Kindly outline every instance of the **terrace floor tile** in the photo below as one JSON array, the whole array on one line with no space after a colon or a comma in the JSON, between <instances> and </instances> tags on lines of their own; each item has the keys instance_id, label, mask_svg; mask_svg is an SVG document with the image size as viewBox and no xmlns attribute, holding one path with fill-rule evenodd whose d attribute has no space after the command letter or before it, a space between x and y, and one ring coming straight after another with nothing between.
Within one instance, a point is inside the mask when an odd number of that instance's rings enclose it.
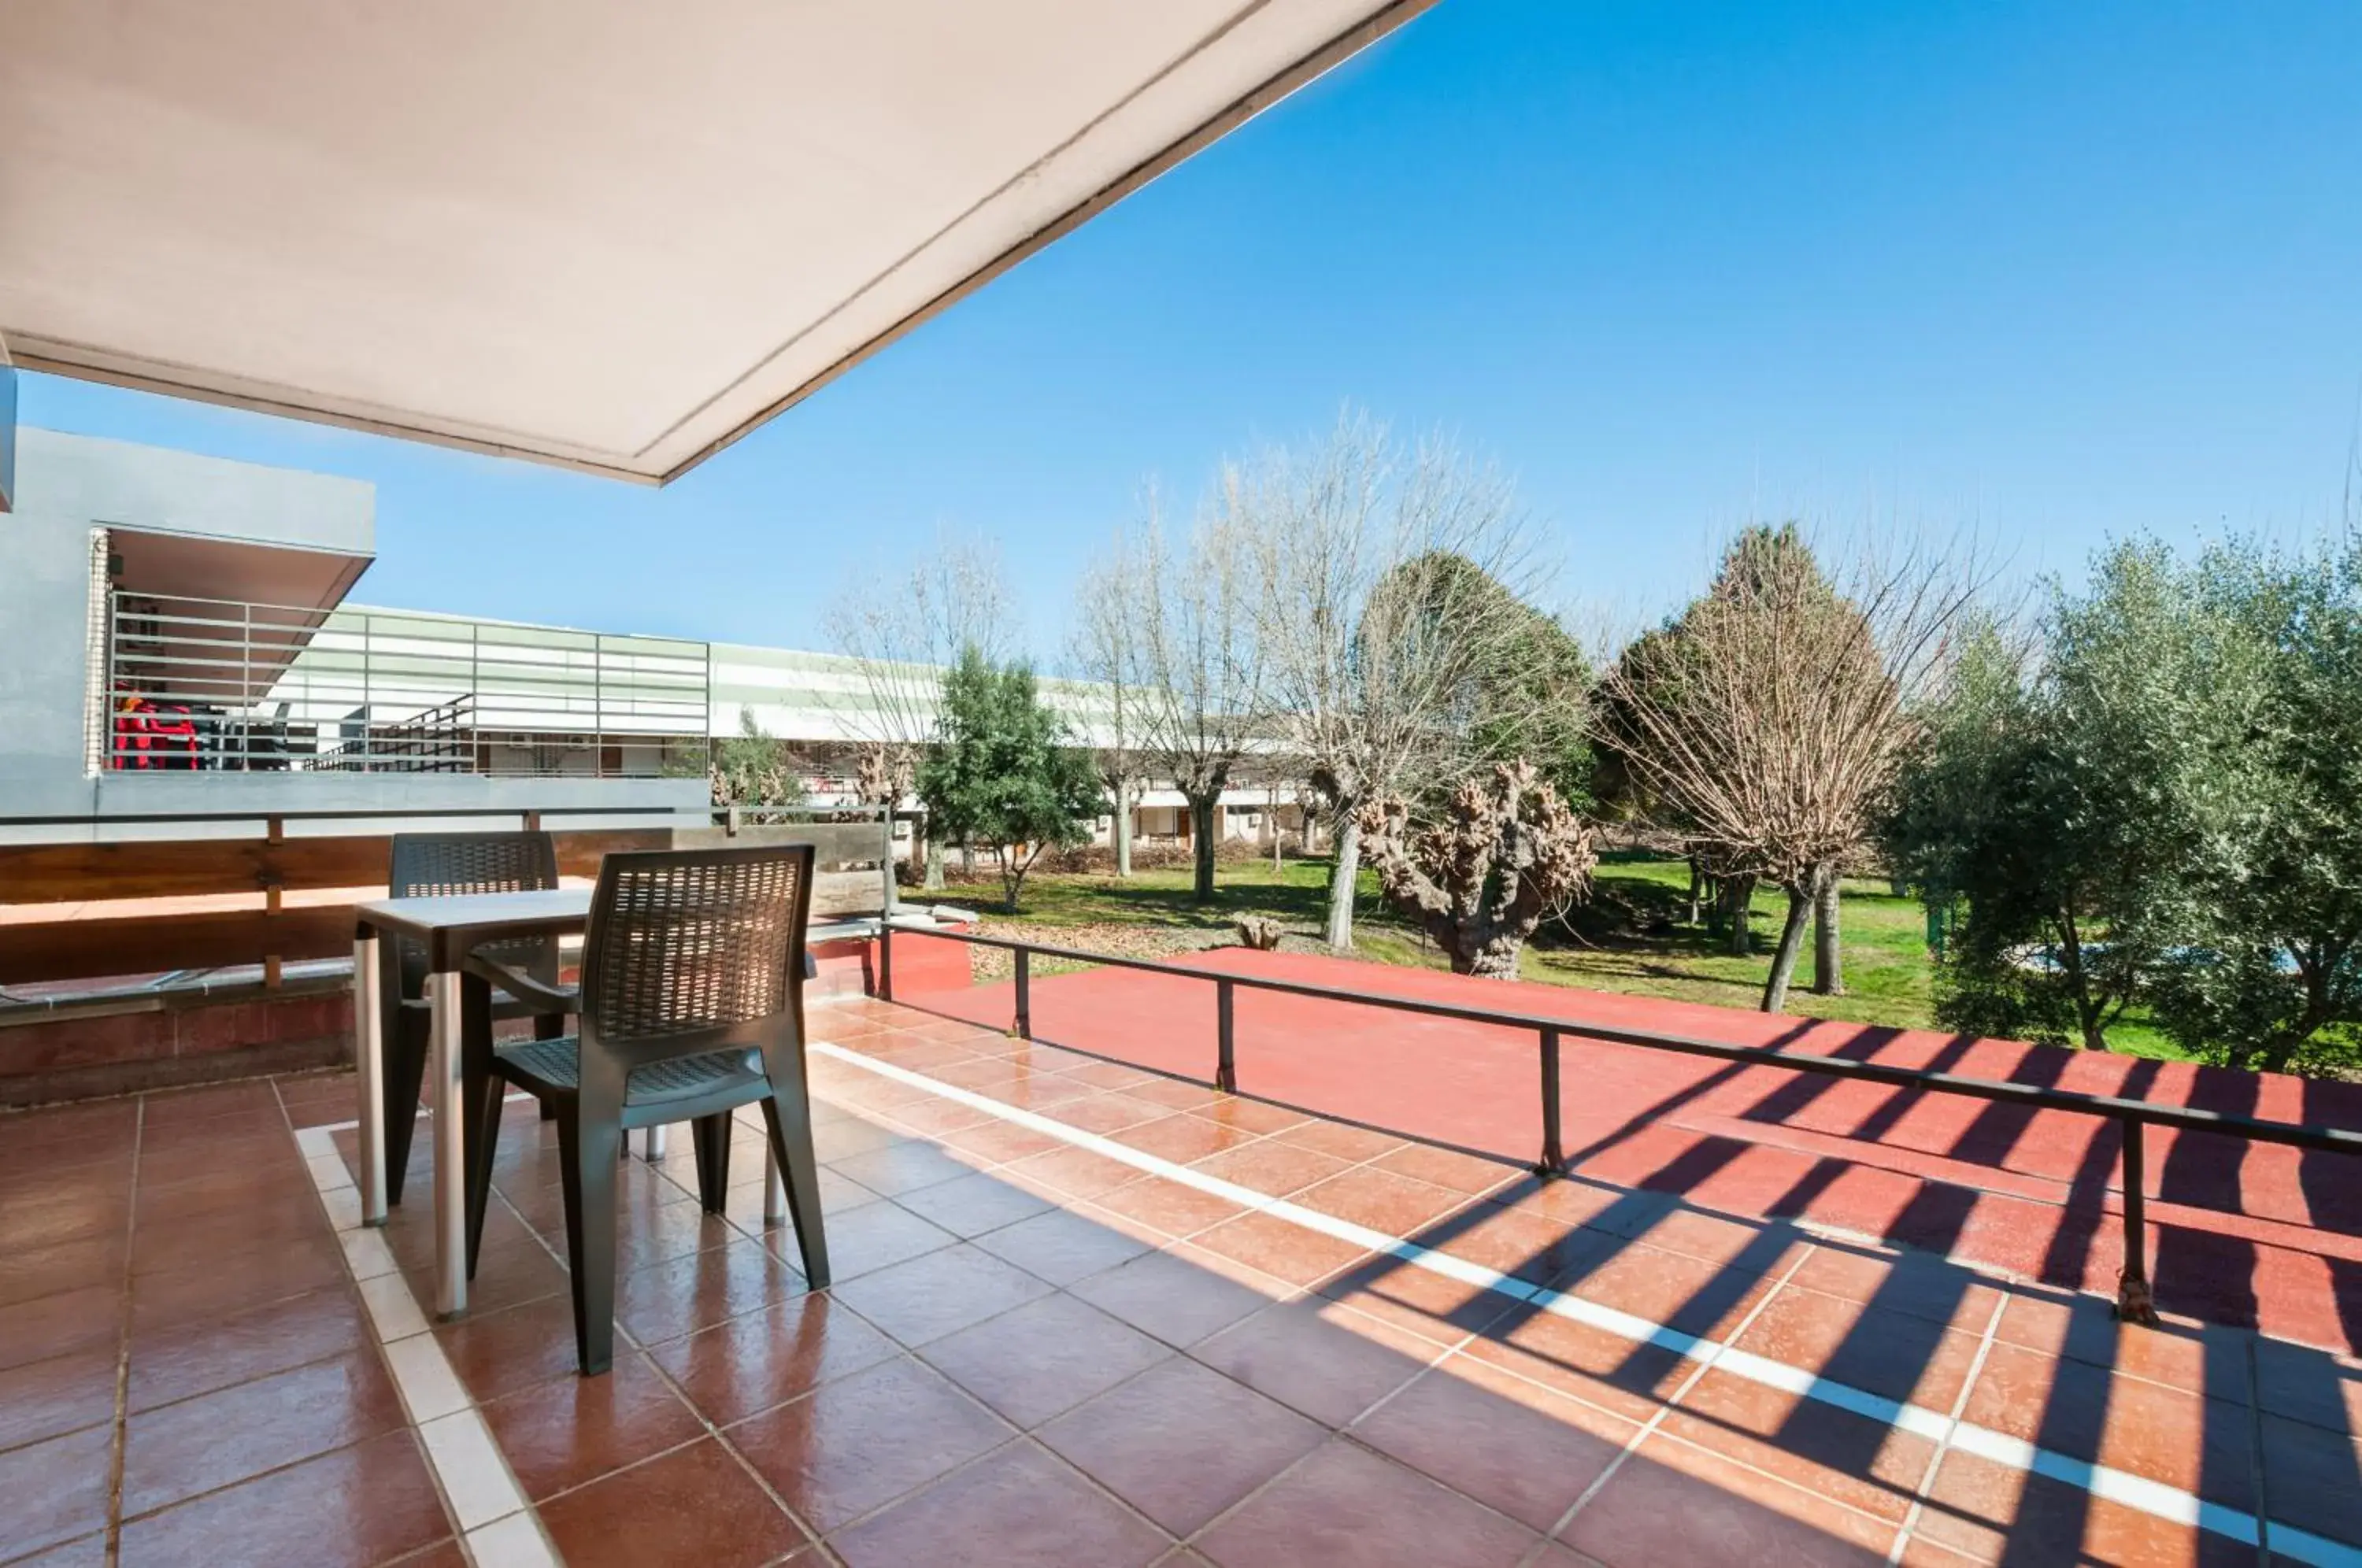
<instances>
[{"instance_id":1,"label":"terrace floor tile","mask_svg":"<svg viewBox=\"0 0 2362 1568\"><path fill-rule=\"evenodd\" d=\"M1021 1563L1032 1568L1136 1568L1163 1559L1171 1539L1087 1481L1067 1465L1031 1442L1012 1443L833 1537L831 1544L852 1568L899 1568L923 1563L932 1568L996 1568Z\"/></svg>"},{"instance_id":2,"label":"terrace floor tile","mask_svg":"<svg viewBox=\"0 0 2362 1568\"><path fill-rule=\"evenodd\" d=\"M696 1563L701 1568L753 1568L777 1561L804 1545L808 1538L721 1442L707 1438L557 1497L542 1506L542 1522L569 1568L646 1568L658 1563Z\"/></svg>"},{"instance_id":3,"label":"terrace floor tile","mask_svg":"<svg viewBox=\"0 0 2362 1568\"><path fill-rule=\"evenodd\" d=\"M1322 1427L1198 1363L1175 1357L1046 1425L1038 1435L1044 1443L1166 1529L1184 1537L1199 1529L1318 1446L1325 1436Z\"/></svg>"}]
</instances>

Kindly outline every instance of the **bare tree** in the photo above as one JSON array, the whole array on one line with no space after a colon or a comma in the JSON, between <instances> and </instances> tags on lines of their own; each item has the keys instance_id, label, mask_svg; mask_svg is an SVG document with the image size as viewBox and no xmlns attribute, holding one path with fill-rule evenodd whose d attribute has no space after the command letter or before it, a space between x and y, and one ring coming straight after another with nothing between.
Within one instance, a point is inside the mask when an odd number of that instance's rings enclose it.
<instances>
[{"instance_id":1,"label":"bare tree","mask_svg":"<svg viewBox=\"0 0 2362 1568\"><path fill-rule=\"evenodd\" d=\"M1536 577L1509 483L1439 440L1401 447L1375 422L1349 413L1320 445L1296 452L1277 448L1225 473L1222 502L1233 528L1256 542L1263 561L1262 635L1271 671L1275 722L1286 749L1300 756L1335 829L1326 936L1330 945L1350 948L1363 806L1378 799L1432 795L1468 772L1474 760L1472 690L1499 671L1507 652L1530 626Z\"/></svg>"},{"instance_id":2,"label":"bare tree","mask_svg":"<svg viewBox=\"0 0 2362 1568\"><path fill-rule=\"evenodd\" d=\"M1597 857L1595 836L1526 761L1495 765L1488 777L1465 779L1454 791L1440 823L1414 831L1407 804L1397 798L1371 801L1360 812L1361 832L1388 900L1418 919L1447 955L1454 973L1515 979L1520 949L1542 919L1563 911L1587 891Z\"/></svg>"},{"instance_id":3,"label":"bare tree","mask_svg":"<svg viewBox=\"0 0 2362 1568\"><path fill-rule=\"evenodd\" d=\"M1865 552L1838 588L1824 577L1802 536L1792 527L1747 529L1729 549L1713 589L1661 635L1640 641L1609 669L1602 687L1619 721L1602 731L1654 808L1723 878L1772 881L1788 895L1786 916L1760 1003L1767 1012L1783 1008L1805 925L1832 895L1840 863L1868 839L1873 810L1893 782L1912 734L1911 710L1941 667L1949 631L1975 594L1972 565L1914 547L1884 558Z\"/></svg>"},{"instance_id":4,"label":"bare tree","mask_svg":"<svg viewBox=\"0 0 2362 1568\"><path fill-rule=\"evenodd\" d=\"M1138 530L1121 537L1090 580L1101 599L1092 614L1116 620L1127 657L1122 689L1133 703L1138 763L1142 770L1172 780L1190 810L1194 853L1193 898L1209 902L1215 895L1215 852L1221 831L1220 798L1242 756L1269 738L1269 697L1260 631L1256 559L1250 541L1232 517L1218 508L1201 517L1177 544L1168 538L1152 496L1148 517Z\"/></svg>"},{"instance_id":5,"label":"bare tree","mask_svg":"<svg viewBox=\"0 0 2362 1568\"><path fill-rule=\"evenodd\" d=\"M855 660L867 700L848 711L848 726L867 752L859 772L865 795L890 810L908 797L921 755L936 732L944 673L969 646L996 660L1010 653L1015 620L996 547L982 538L961 540L940 536L933 550L904 577L877 576L848 585L828 610L823 624L835 650ZM941 839L930 834L918 849L924 858L924 886L931 890L944 887Z\"/></svg>"},{"instance_id":6,"label":"bare tree","mask_svg":"<svg viewBox=\"0 0 2362 1568\"><path fill-rule=\"evenodd\" d=\"M1119 533L1109 557L1087 569L1078 585L1077 613L1070 648L1070 663L1076 676L1090 685L1077 725L1090 741L1095 768L1109 791L1113 812L1112 845L1118 879L1131 876L1131 812L1143 774L1144 714L1141 637L1132 610L1141 593L1128 575L1137 565L1126 536Z\"/></svg>"}]
</instances>

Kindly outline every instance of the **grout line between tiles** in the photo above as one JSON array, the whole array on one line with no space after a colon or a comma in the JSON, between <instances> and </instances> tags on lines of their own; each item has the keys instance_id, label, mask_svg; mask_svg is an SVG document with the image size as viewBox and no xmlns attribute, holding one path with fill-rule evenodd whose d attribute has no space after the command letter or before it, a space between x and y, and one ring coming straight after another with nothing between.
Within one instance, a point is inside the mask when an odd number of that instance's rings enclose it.
<instances>
[{"instance_id":1,"label":"grout line between tiles","mask_svg":"<svg viewBox=\"0 0 2362 1568\"><path fill-rule=\"evenodd\" d=\"M1917 1523L1925 1510L1925 1499L1935 1482L1996 1340L1997 1331L2012 1297L2004 1291L1996 1300L1949 1414L1949 1426L1936 1442L1888 1554L1889 1564L1899 1564L1904 1556Z\"/></svg>"},{"instance_id":2,"label":"grout line between tiles","mask_svg":"<svg viewBox=\"0 0 2362 1568\"><path fill-rule=\"evenodd\" d=\"M1094 1153L1453 1280L1488 1289L1631 1342L1656 1344L1690 1359L1706 1361L1744 1379L1853 1412L1883 1425L1936 1440L1952 1431L1953 1446L2010 1469L2043 1475L2169 1522L2192 1526L2247 1545L2258 1545L2263 1529L2257 1516L2200 1497L2182 1488L2051 1451L1920 1407L1857 1389L1806 1371L1572 1294L1540 1287L1407 1241L1249 1189L1028 1110L824 1041L814 1040L807 1052L967 1106ZM2362 1568L2362 1550L2275 1521L2271 1531L2277 1553L2326 1568Z\"/></svg>"},{"instance_id":3,"label":"grout line between tiles","mask_svg":"<svg viewBox=\"0 0 2362 1568\"><path fill-rule=\"evenodd\" d=\"M123 1491L127 1454L128 1380L136 1275L134 1270L139 1197L139 1174L145 1130L146 1101L144 1097L138 1101L134 1116L128 1205L125 1224L125 1253L118 1312L116 1379L105 1532L105 1562L112 1568L119 1562L123 1511Z\"/></svg>"},{"instance_id":4,"label":"grout line between tiles","mask_svg":"<svg viewBox=\"0 0 2362 1568\"><path fill-rule=\"evenodd\" d=\"M366 1243L346 1242L355 1231L373 1235L390 1261L381 1233L360 1227L358 1199L349 1171L335 1146L333 1126L292 1130L317 1197L330 1220L356 1293L361 1299L383 1364L399 1396L424 1461L444 1499L466 1555L477 1568L559 1568L559 1558L468 1391L457 1376L417 1298L399 1267L364 1278L357 1272L355 1253L368 1252Z\"/></svg>"},{"instance_id":5,"label":"grout line between tiles","mask_svg":"<svg viewBox=\"0 0 2362 1568\"><path fill-rule=\"evenodd\" d=\"M1673 1408L1732 1348L1790 1281L1813 1251L1809 1245L1801 1250L1773 1285L1747 1311L1712 1354L1697 1360L1672 1394L1657 1401L1656 1408L1628 1439L1617 1454L1572 1503L1546 1534L1555 1540L1609 1483L1650 1437L1657 1432Z\"/></svg>"},{"instance_id":6,"label":"grout line between tiles","mask_svg":"<svg viewBox=\"0 0 2362 1568\"><path fill-rule=\"evenodd\" d=\"M642 1356L647 1367L660 1379L704 1430L701 1436L607 1473L609 1476L652 1463L701 1440L712 1439L739 1468L786 1516L807 1540L828 1562L837 1562L836 1554L825 1545L817 1530L784 1499L719 1427L712 1421L656 1357L619 1319L614 1329L619 1342ZM526 1219L495 1181L490 1195L514 1217L542 1251L561 1265L570 1267L570 1262ZM679 1189L681 1184L668 1171L657 1167L654 1175ZM608 1478L603 1474L582 1485L588 1485ZM691 1334L708 1331L692 1329ZM659 1162L646 1162L656 1167Z\"/></svg>"}]
</instances>

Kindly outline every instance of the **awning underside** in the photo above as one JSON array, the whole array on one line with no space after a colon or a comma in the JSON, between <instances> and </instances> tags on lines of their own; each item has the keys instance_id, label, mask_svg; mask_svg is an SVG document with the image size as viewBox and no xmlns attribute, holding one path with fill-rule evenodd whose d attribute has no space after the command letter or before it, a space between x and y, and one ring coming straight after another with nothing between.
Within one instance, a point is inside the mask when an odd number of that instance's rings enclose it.
<instances>
[{"instance_id":1,"label":"awning underside","mask_svg":"<svg viewBox=\"0 0 2362 1568\"><path fill-rule=\"evenodd\" d=\"M12 0L0 18L0 327L19 363L658 480L674 476L962 293L1420 7L1429 0L1164 0L1149 6L1086 0L872 0L855 6L702 0L659 7L417 0L401 6L259 0L193 7L160 0Z\"/></svg>"}]
</instances>

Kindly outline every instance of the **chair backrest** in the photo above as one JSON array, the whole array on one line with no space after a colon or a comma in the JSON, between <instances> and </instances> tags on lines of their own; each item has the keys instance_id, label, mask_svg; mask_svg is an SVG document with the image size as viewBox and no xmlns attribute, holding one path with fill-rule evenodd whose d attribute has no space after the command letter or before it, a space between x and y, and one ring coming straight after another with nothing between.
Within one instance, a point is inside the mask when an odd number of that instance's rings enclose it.
<instances>
[{"instance_id":1,"label":"chair backrest","mask_svg":"<svg viewBox=\"0 0 2362 1568\"><path fill-rule=\"evenodd\" d=\"M762 1040L767 1030L800 1018L803 954L812 878L814 847L807 844L711 850L611 853L603 860L586 933L582 973L582 1050L586 1081L598 1055L623 1069Z\"/></svg>"},{"instance_id":2,"label":"chair backrest","mask_svg":"<svg viewBox=\"0 0 2362 1568\"><path fill-rule=\"evenodd\" d=\"M389 890L393 897L441 896L548 889L559 886L555 841L547 832L535 832L400 834L392 835ZM558 947L555 938L532 938L486 945L486 954L547 983L555 983L558 975ZM422 944L406 939L399 945L403 995L414 999L423 993L427 956Z\"/></svg>"}]
</instances>

